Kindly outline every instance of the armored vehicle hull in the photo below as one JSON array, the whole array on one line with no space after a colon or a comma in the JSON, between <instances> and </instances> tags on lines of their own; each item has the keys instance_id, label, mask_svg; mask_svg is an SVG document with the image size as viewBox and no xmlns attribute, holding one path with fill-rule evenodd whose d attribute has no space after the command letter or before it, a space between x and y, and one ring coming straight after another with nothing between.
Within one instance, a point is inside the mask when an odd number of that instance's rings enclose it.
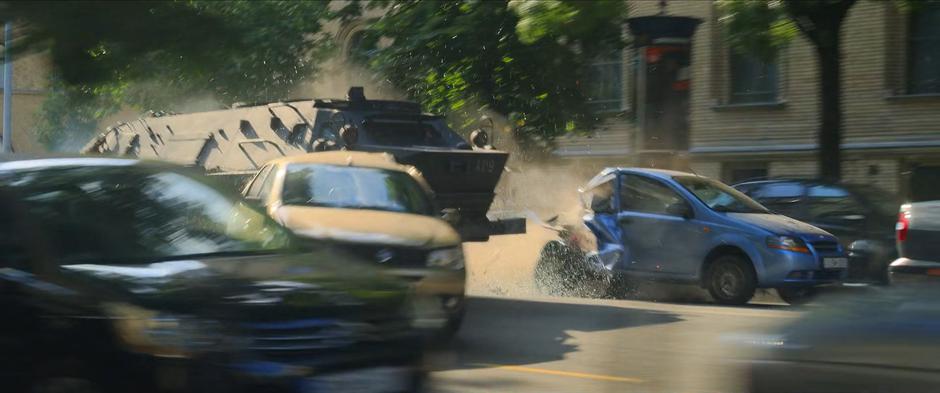
<instances>
[{"instance_id":1,"label":"armored vehicle hull","mask_svg":"<svg viewBox=\"0 0 940 393\"><path fill-rule=\"evenodd\" d=\"M417 104L399 101L366 100L361 91L353 88L348 100L301 100L234 107L230 109L186 114L151 113L144 118L110 127L83 147L83 153L128 156L166 161L202 168L209 174L223 177L237 188L266 162L274 158L317 151L340 149L391 153L400 163L412 165L420 170L435 192L438 205L445 210L465 241L486 241L489 235L525 232L523 219L489 221L485 215L494 198L494 191L509 155L485 145L473 146L449 128L441 117L423 113Z\"/></svg>"}]
</instances>

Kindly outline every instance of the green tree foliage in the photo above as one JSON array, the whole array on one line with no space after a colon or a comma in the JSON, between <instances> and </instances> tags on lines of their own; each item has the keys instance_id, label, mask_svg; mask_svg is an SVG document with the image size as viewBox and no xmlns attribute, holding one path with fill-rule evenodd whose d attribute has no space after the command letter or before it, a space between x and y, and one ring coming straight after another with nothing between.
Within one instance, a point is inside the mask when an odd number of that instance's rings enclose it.
<instances>
[{"instance_id":1,"label":"green tree foliage","mask_svg":"<svg viewBox=\"0 0 940 393\"><path fill-rule=\"evenodd\" d=\"M56 77L53 92L41 110L39 137L48 145L53 145L68 133L83 132L86 139L98 120L124 107L173 110L183 97L210 96L225 104L240 101L247 102L283 98L299 82L316 74L318 61L327 55L333 42L321 33L321 23L331 16L327 2L263 1L176 1L154 2L129 1L25 2L0 2L0 16L23 23L23 34L16 42L15 51L49 51Z\"/></svg>"},{"instance_id":2,"label":"green tree foliage","mask_svg":"<svg viewBox=\"0 0 940 393\"><path fill-rule=\"evenodd\" d=\"M723 15L720 20L728 33L727 38L729 44L738 49L755 55L764 60L774 60L779 50L792 40L799 33L793 21L787 17L783 7L783 3L779 1L760 1L720 0L717 4Z\"/></svg>"},{"instance_id":3,"label":"green tree foliage","mask_svg":"<svg viewBox=\"0 0 940 393\"><path fill-rule=\"evenodd\" d=\"M622 48L621 31L626 12L624 1L515 0L511 1L422 1L401 0L373 2L372 6L384 7L384 16L373 22L364 34L356 58L431 111L450 114L451 124L459 129L473 128L481 107L507 115L512 125L513 136L534 151L547 151L555 137L566 132L589 129L596 120L587 106L582 81L586 76L585 65L601 53ZM395 43L383 47L377 44L382 39Z\"/></svg>"}]
</instances>

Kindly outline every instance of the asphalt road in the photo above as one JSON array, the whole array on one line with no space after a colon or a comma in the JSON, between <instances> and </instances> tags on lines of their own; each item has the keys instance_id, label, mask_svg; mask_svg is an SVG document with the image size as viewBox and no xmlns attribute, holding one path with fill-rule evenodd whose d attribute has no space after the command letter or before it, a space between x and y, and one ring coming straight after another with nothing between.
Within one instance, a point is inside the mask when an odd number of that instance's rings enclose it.
<instances>
[{"instance_id":1,"label":"asphalt road","mask_svg":"<svg viewBox=\"0 0 940 393\"><path fill-rule=\"evenodd\" d=\"M726 307L712 304L702 290L685 287L663 287L641 288L638 294L643 299L665 299L669 301L612 300L544 297L532 287L533 272L539 249L555 234L530 224L528 234L492 237L487 243L466 243L464 249L467 256L469 307L464 326L452 344L430 355L431 392L739 392L742 381L735 368L733 358L747 355L726 341L735 334L759 332L798 317L801 312L784 304L771 294L759 294L751 304L741 307Z\"/></svg>"},{"instance_id":2,"label":"asphalt road","mask_svg":"<svg viewBox=\"0 0 940 393\"><path fill-rule=\"evenodd\" d=\"M757 332L787 321L799 315L799 311L782 304L752 304L742 307L725 307L706 303L690 304L662 303L646 301L501 296L472 298L464 327L453 344L428 356L434 371L431 375L431 392L740 392L742 379L737 373L733 359L745 355L726 341L736 333Z\"/></svg>"}]
</instances>

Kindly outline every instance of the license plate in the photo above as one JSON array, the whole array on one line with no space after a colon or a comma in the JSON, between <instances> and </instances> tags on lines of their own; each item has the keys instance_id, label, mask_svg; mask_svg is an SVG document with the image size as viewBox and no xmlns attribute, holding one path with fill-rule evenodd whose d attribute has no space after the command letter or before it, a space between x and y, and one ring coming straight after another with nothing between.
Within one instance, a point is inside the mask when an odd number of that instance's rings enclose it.
<instances>
[{"instance_id":1,"label":"license plate","mask_svg":"<svg viewBox=\"0 0 940 393\"><path fill-rule=\"evenodd\" d=\"M302 392L307 393L332 393L336 392L349 393L398 393L412 390L412 383L411 374L407 368L395 367L377 367L339 373L321 375L310 377L305 380Z\"/></svg>"},{"instance_id":2,"label":"license plate","mask_svg":"<svg viewBox=\"0 0 940 393\"><path fill-rule=\"evenodd\" d=\"M823 267L827 269L842 269L848 267L848 259L843 257L838 258L823 258Z\"/></svg>"},{"instance_id":3,"label":"license plate","mask_svg":"<svg viewBox=\"0 0 940 393\"><path fill-rule=\"evenodd\" d=\"M449 171L452 173L464 174L483 173L493 173L497 171L496 162L495 160L487 159L477 159L473 160L465 159L452 159L449 163Z\"/></svg>"}]
</instances>

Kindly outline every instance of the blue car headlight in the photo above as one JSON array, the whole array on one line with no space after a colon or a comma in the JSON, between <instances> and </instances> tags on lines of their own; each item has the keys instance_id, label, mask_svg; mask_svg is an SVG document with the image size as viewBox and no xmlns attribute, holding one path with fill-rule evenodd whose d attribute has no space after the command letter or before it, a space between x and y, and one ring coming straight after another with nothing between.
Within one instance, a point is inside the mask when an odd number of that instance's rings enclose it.
<instances>
[{"instance_id":1,"label":"blue car headlight","mask_svg":"<svg viewBox=\"0 0 940 393\"><path fill-rule=\"evenodd\" d=\"M801 239L790 236L770 236L766 238L766 244L769 248L789 251L809 254L810 252L805 242Z\"/></svg>"}]
</instances>

